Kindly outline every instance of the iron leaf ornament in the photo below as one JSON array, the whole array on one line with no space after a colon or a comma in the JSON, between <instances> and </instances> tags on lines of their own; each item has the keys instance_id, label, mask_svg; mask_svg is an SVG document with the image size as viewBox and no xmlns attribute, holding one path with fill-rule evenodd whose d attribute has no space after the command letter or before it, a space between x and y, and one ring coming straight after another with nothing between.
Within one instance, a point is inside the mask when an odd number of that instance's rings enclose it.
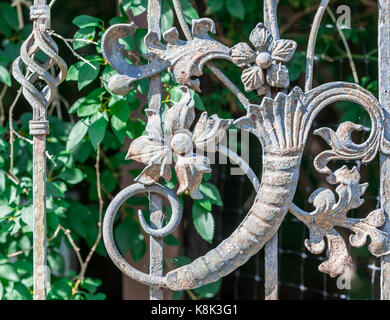
<instances>
[{"instance_id":1,"label":"iron leaf ornament","mask_svg":"<svg viewBox=\"0 0 390 320\"><path fill-rule=\"evenodd\" d=\"M319 254L323 252L325 248L325 238L328 243L328 250L327 254L329 259L319 266L319 270L328 274L332 277L342 274L345 268L351 265L352 260L349 254L344 240L334 227L341 227L351 230L354 234L350 235L349 240L352 246L359 247L365 245L368 237L372 240L368 248L371 253L377 257L388 254L390 250L389 246L388 235L377 228L384 226L385 218L382 208L370 212L365 219L351 218L347 217L347 213L351 210L359 207L364 203L364 199L361 198L368 186L368 183L360 184L360 175L355 165L350 171L345 165L334 173L337 185L336 192L338 196L337 202L334 194L331 190L323 188L318 189L309 197L309 202L314 204L315 209L312 213L296 214L297 218L306 223L310 231L310 239L305 240L305 246L311 252L315 254Z\"/></svg>"},{"instance_id":2,"label":"iron leaf ornament","mask_svg":"<svg viewBox=\"0 0 390 320\"><path fill-rule=\"evenodd\" d=\"M228 47L210 37L208 33L216 33L214 21L208 18L203 18L192 21L192 35L193 39L188 41L180 40L178 31L175 27L166 31L163 36L166 44L160 42L158 34L150 30L145 37L145 43L149 50L149 54L145 57L151 62L149 64L138 66L128 63L125 58L127 55L123 45L119 44L118 40L127 36L134 36L136 29L135 23L113 25L107 30L102 39L102 53L105 58L118 73L109 80L108 86L110 90L119 95L126 95L130 89L130 85L136 80L148 78L169 68L175 81L180 84L200 92L200 80L197 78L203 74L203 68L206 62L213 59L225 59L230 60L229 51Z\"/></svg>"},{"instance_id":3,"label":"iron leaf ornament","mask_svg":"<svg viewBox=\"0 0 390 320\"><path fill-rule=\"evenodd\" d=\"M160 41L160 35L151 31L145 36L145 42L151 52L147 55L150 64L137 66L126 63L125 48L118 43L118 39L134 34L135 24L118 24L109 28L103 38L102 47L104 57L118 73L109 80L109 89L116 93L126 94L135 80L152 77L166 70L171 72L175 81L182 85L183 97L169 109L162 122L160 113L155 110L147 109L147 134L136 139L131 144L127 157L145 164L145 168L136 179L138 183L128 187L115 197L106 214L104 227L104 238L108 253L118 267L129 276L143 283L178 290L193 289L215 281L231 273L259 251L277 232L287 212L291 212L309 227L311 238L304 243L310 251L317 254L325 249L327 239L329 260L320 265L319 270L334 276L342 273L351 261L345 241L334 227L347 228L354 233L349 240L353 246L363 246L370 237L369 251L376 256L389 254L389 235L379 229L384 223L383 210L375 210L362 219L348 218L348 212L364 203L361 197L367 187L366 183L360 184L360 175L356 167L350 169L343 167L333 172L327 165L332 160L358 160L368 164L380 149L383 154L390 155L390 145L383 135L386 129L384 110L372 94L357 84L345 82L331 82L312 88L312 62L310 58L315 46L309 46L307 62L309 73L303 90L297 86L288 91L289 83L288 69L284 64L292 59L297 46L293 40L278 39L276 12L276 2L267 0L267 23L258 23L251 33L249 39L255 50L245 43L240 43L230 48L212 38L208 33L215 33L215 23L209 18L193 19L191 30L186 22L179 1L173 0L180 25L187 40L180 40L177 28L168 29L163 36L165 43ZM218 151L218 145L231 121L203 113L193 129L190 128L196 116L189 89L200 90L199 79L206 64L246 107L246 114L233 122L236 127L253 133L262 143L262 175L255 200L247 215L233 233L216 247L189 264L169 272L164 276L153 276L137 271L122 258L116 249L112 234L113 221L120 204L127 197L150 188L163 194L163 187L157 183L161 177L169 182L173 161L179 182L178 195L188 190L192 198L197 199L202 196L198 189L203 173L211 172L209 159L197 151ZM329 105L340 101L349 101L362 106L369 114L371 121L371 131L367 140L359 144L352 141L352 131L364 129L360 125L350 122L342 123L336 132L328 128L317 129L314 133L321 136L330 145L330 150L322 151L315 159L314 164L317 171L326 175L329 183L337 186L336 191L338 200L330 189L320 189L314 192L309 200L316 209L310 213L303 211L292 202L299 179L299 172L301 161L313 121L319 112ZM215 59L226 59L243 69L242 80L246 91L256 90L259 96L266 94L259 104L250 103L236 86L217 68L209 63ZM167 196L178 211L168 231L160 234L149 229L148 234L168 235L178 224L180 213L178 201L168 190ZM315 40L320 19L316 18L310 38ZM249 167L241 158L235 155L236 162L242 167ZM249 178L253 176L253 170L245 170Z\"/></svg>"}]
</instances>

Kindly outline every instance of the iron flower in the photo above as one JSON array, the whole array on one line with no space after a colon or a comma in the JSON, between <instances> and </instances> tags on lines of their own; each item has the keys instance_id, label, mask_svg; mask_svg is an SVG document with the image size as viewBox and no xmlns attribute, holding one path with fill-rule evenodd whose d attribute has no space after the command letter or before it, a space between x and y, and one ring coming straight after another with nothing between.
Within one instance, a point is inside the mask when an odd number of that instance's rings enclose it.
<instances>
[{"instance_id":1,"label":"iron flower","mask_svg":"<svg viewBox=\"0 0 390 320\"><path fill-rule=\"evenodd\" d=\"M192 198L199 199L203 197L198 188L202 180L203 174L211 172L210 162L207 157L194 152L194 150L215 152L217 146L224 136L227 128L232 121L222 119L215 115L208 117L208 113L203 111L192 132L190 128L195 118L194 103L189 90L187 87L180 87L183 92L181 100L173 105L166 113L164 119L164 129L161 128L160 115L155 111L150 109L146 109L148 117L147 135L142 136L136 139L131 143L126 159L132 159L147 165L139 176L135 180L141 183L149 185L155 183L162 177L168 182L171 178L171 166L175 160L175 170L179 183L179 188L177 192L179 195L188 190Z\"/></svg>"},{"instance_id":2,"label":"iron flower","mask_svg":"<svg viewBox=\"0 0 390 320\"><path fill-rule=\"evenodd\" d=\"M233 62L238 66L245 69L242 73L241 79L247 92L257 90L259 95L264 94L267 83L270 87L285 88L289 87L289 76L288 69L282 63L290 61L296 49L297 45L295 41L282 39L276 40L274 39L263 23L258 23L256 27L252 31L250 35L250 41L256 49L256 52L246 43L241 42L231 48L229 52Z\"/></svg>"}]
</instances>

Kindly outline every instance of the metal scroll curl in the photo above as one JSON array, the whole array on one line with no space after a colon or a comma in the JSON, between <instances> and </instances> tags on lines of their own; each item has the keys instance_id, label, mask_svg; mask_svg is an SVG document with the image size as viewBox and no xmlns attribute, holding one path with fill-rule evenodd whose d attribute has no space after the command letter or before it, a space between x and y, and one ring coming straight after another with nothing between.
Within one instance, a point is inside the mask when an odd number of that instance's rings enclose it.
<instances>
[{"instance_id":1,"label":"metal scroll curl","mask_svg":"<svg viewBox=\"0 0 390 320\"><path fill-rule=\"evenodd\" d=\"M125 274L129 277L139 282L149 286L153 286L166 287L166 278L155 276L141 272L130 265L121 255L115 243L113 230L115 217L121 205L130 198L138 194L147 193L156 193L168 200L172 208L172 213L171 218L167 225L161 229L155 229L149 226L146 222L141 211L138 212L141 226L146 233L154 237L164 237L174 232L181 220L182 214L182 208L176 194L169 188L156 183L148 186L140 183L136 183L127 187L115 196L108 207L103 222L103 240L107 251L114 264ZM256 191L259 189L260 183L255 174L252 170L241 157L231 150L219 144L218 151L231 159L231 161L238 165L248 177Z\"/></svg>"},{"instance_id":2,"label":"metal scroll curl","mask_svg":"<svg viewBox=\"0 0 390 320\"><path fill-rule=\"evenodd\" d=\"M103 223L103 238L106 249L113 262L124 274L133 279L146 285L165 287L165 281L163 277L154 276L141 272L130 265L122 256L117 248L114 238L113 229L116 214L123 203L131 197L141 193L156 193L168 200L172 209L172 215L168 224L161 229L153 229L152 227L148 226L141 212L139 212L139 218L144 231L149 234L156 237L163 237L172 233L177 227L181 220L182 214L182 207L175 193L170 189L159 184L156 184L148 186L138 183L136 183L127 187L117 194L111 202L107 209Z\"/></svg>"}]
</instances>

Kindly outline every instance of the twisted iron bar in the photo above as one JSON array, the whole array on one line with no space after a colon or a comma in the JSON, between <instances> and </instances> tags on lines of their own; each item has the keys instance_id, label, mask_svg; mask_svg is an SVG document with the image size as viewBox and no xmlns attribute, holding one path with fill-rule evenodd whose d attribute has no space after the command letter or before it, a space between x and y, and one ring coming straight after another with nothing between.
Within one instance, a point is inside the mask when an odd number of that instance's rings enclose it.
<instances>
[{"instance_id":1,"label":"twisted iron bar","mask_svg":"<svg viewBox=\"0 0 390 320\"><path fill-rule=\"evenodd\" d=\"M57 86L65 79L67 71L67 65L58 54L58 47L47 32L50 27L50 6L46 4L46 0L35 0L30 9L30 18L33 22L33 32L21 46L20 55L14 62L12 66L13 77L22 85L22 93L33 109L33 118L29 123L30 133L33 137L33 212L34 218L33 237L34 251L33 255L34 291L34 300L46 300L47 280L48 273L46 262L46 137L49 133L49 123L47 119L47 108L57 94ZM36 60L35 56L40 50L48 56L47 61L41 64ZM53 77L48 70L56 65L59 69L57 76ZM43 81L46 85L41 90L36 87ZM23 73L23 65L27 71Z\"/></svg>"}]
</instances>

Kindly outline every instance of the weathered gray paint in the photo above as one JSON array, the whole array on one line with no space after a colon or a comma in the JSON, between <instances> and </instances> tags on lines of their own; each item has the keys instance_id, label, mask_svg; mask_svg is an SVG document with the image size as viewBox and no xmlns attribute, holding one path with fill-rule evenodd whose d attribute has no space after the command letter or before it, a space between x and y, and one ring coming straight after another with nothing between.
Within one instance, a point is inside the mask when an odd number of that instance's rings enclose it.
<instances>
[{"instance_id":1,"label":"weathered gray paint","mask_svg":"<svg viewBox=\"0 0 390 320\"><path fill-rule=\"evenodd\" d=\"M278 231L276 234L267 242L265 246L264 275L265 296L265 300L278 300L278 248ZM271 3L268 1L264 1L263 12L264 20L264 24L267 29L271 30L271 21L276 15L275 13L277 9L276 3ZM279 39L280 37L277 27L274 27L273 37ZM267 90L267 96L271 96L271 90ZM272 6L271 10L267 7Z\"/></svg>"},{"instance_id":2,"label":"weathered gray paint","mask_svg":"<svg viewBox=\"0 0 390 320\"><path fill-rule=\"evenodd\" d=\"M179 194L187 189L194 199L202 196L197 190L203 173L209 170L208 159L192 153L193 144L199 148L199 133L210 127L216 141L211 149L230 155L246 172L256 188L257 197L247 216L234 232L217 247L190 264L169 272L163 277L158 278L159 285L175 290L193 289L217 280L230 273L259 251L266 243L266 299L277 299L277 231L288 210L309 227L311 236L304 244L312 253L320 254L328 241L328 260L319 266L320 271L328 273L333 277L342 273L351 261L346 244L334 227L348 228L354 232L349 241L354 246L364 246L367 237L371 237L370 252L377 257L389 254L389 234L378 230L385 222L383 209L373 211L364 219L354 219L347 217L348 210L361 206L367 183L360 184L360 175L355 167L349 171L345 166L333 172L326 166L328 162L335 159L371 161L379 149L385 156L390 152L389 143L385 133L386 112L372 94L358 85L344 82L332 82L312 89L314 51L319 25L328 3L324 0L319 5L310 36L307 57L305 92L297 87L288 92L288 71L284 64L292 58L297 44L290 40L280 39L276 20L277 1L264 0L265 24L259 22L250 35L250 42L256 50L246 43L240 43L229 49L209 36L209 32L215 33L215 23L207 17L192 21L192 31L185 21L180 1L173 0L179 22L187 40L180 40L176 27L169 30L163 35L167 44L162 44L157 33L149 32L145 39L147 45L154 56L149 66L125 66L116 40L128 34L134 34L134 25L117 25L109 29L102 43L104 56L119 73L110 80L110 87L119 94L126 93L132 81L149 76L154 76L169 67L178 83L199 91L199 79L206 64L246 107L247 115L235 121L234 125L257 136L263 147L263 172L260 187L246 163L236 155L218 144L226 128L218 118L203 114L192 134L189 130L194 119L193 108L187 89L183 88L183 99L170 109L164 119L166 131L160 129L161 115L152 110L147 110L148 119L147 134L135 140L130 147L127 157L148 165L136 181L153 186L162 176L168 181L171 176L169 159L173 151L179 158L175 170L180 181ZM318 172L326 175L330 184L337 184L338 202L331 189L317 189L309 199L316 209L309 213L298 208L292 202L298 179L301 158L312 123L318 112L329 104L344 100L354 102L364 107L371 117L371 135L362 145L353 143L351 133L363 127L350 122L342 123L336 132L328 128L320 128L314 132L322 137L332 149L320 153L314 160L314 166ZM243 69L242 80L246 91L257 90L258 95L265 95L260 105L251 104L230 80L211 64L211 60L223 58L232 62ZM204 147L214 137L206 132L207 139L200 145ZM193 161L196 157L203 160L201 167ZM156 283L157 278L150 278L148 284Z\"/></svg>"},{"instance_id":3,"label":"weathered gray paint","mask_svg":"<svg viewBox=\"0 0 390 320\"><path fill-rule=\"evenodd\" d=\"M390 143L388 125L390 79L387 69L390 54L388 48L390 41L390 0L379 0L379 66L380 104L371 93L358 85L344 82L328 83L312 89L313 61L318 28L328 0L321 1L313 25L308 47L305 92L297 87L288 92L288 71L284 64L292 58L296 48L295 41L280 39L276 17L277 1L265 0L265 24L259 23L250 35L250 42L256 50L246 43L239 43L230 49L208 35L216 32L214 22L208 18L193 20L191 30L185 20L179 0L173 0L174 7L186 40L180 40L176 27L166 31L163 36L166 44L162 44L160 26L161 0L150 0L148 8L149 31L145 41L151 53L149 65L140 66L129 65L124 58L125 52L116 41L120 38L134 34L135 24L115 25L107 30L102 42L103 56L120 73L109 80L110 89L119 94L126 94L131 83L141 78L150 78L147 134L135 140L130 147L128 157L147 164L137 183L126 188L115 197L107 209L103 227L103 239L110 257L121 271L133 279L150 286L150 299L163 299L162 288L167 287L173 290L193 289L217 280L233 271L266 245L266 299L277 299L277 231L288 210L310 228L310 238L304 242L307 249L316 254L321 253L328 242L328 259L319 266L320 271L328 273L333 277L342 273L351 261L345 242L334 227L348 228L354 233L349 240L352 246L362 246L370 236L369 252L378 257L382 256L381 293L382 299L390 299L389 220L389 165ZM204 151L208 148L226 154L245 171L257 192L256 200L244 220L232 234L214 249L190 264L163 275L163 249L162 238L173 232L181 220L182 209L175 192L157 183L160 177L170 180L171 163L167 161L172 154L177 155L175 170L180 183L179 194L187 190L195 200L201 197L198 187L204 173L211 171L208 158L192 152L195 147ZM30 132L34 137L34 163L33 167L34 199L34 299L46 299L45 187L46 181L46 137L48 130L46 110L66 72L66 65L57 54L58 48L46 32L50 22L50 9L44 0L35 0L31 10L33 33L21 47L21 56L13 63L13 75L23 85L23 94L33 107L33 118L30 124ZM319 154L314 161L315 170L327 176L329 184L337 184L337 200L330 189L319 188L309 198L316 210L307 213L294 205L292 201L298 180L300 162L310 127L318 112L331 103L345 100L353 102L365 108L372 120L370 137L362 145L353 143L350 133L363 127L350 122L342 123L336 132L326 127L314 131L329 144L330 149ZM231 120L225 120L203 113L192 133L190 127L195 118L193 104L188 88L200 91L199 80L205 65L229 88L247 109L247 115L234 121L234 125L257 136L263 147L263 171L261 184L251 169L238 155L219 145ZM147 225L141 211L139 217L142 228L151 236L151 261L149 274L142 273L127 263L116 248L113 235L113 225L116 213L126 199L140 193L150 194L151 226ZM360 184L360 175L356 167L350 170L344 166L333 173L327 166L328 162L335 159L371 161L379 149L381 153L381 208L370 213L363 219L354 219L347 217L348 210L360 207L367 183ZM184 85L182 99L169 110L164 118L165 126L163 131L161 112L161 85L160 72L169 68L177 82ZM226 59L243 69L242 80L247 91L257 90L258 95L265 95L260 105L251 104L235 85L212 63L212 59ZM162 197L167 198L172 208L171 220L163 227ZM40 49L52 59L41 67L31 58ZM54 78L46 71L54 64L58 65L61 72ZM39 77L48 84L39 92L33 84ZM29 67L30 73L25 75L20 71L23 64Z\"/></svg>"},{"instance_id":4,"label":"weathered gray paint","mask_svg":"<svg viewBox=\"0 0 390 320\"><path fill-rule=\"evenodd\" d=\"M389 70L390 52L390 0L378 0L378 39L379 87L379 100L384 109L386 127L389 128L388 123L390 120L389 116L390 108L390 74ZM383 231L390 233L390 222L389 218L390 210L390 159L387 155L382 153L380 159L380 192L381 206L385 212L386 220ZM381 258L381 279L380 283L381 287L381 300L390 300L390 254ZM386 129L385 134L388 140L390 133Z\"/></svg>"},{"instance_id":5,"label":"weathered gray paint","mask_svg":"<svg viewBox=\"0 0 390 320\"><path fill-rule=\"evenodd\" d=\"M33 32L22 45L20 53L22 55L16 59L13 64L13 75L23 88L23 94L33 108L33 118L30 122L30 134L33 135L33 210L34 218L33 239L34 253L33 251L34 289L33 296L35 300L46 300L47 276L48 272L46 262L46 137L49 132L49 123L47 120L47 108L56 94L57 86L65 79L67 70L66 64L58 55L58 48L55 42L52 40L47 31L50 26L50 7L46 4L46 0L34 0L34 5L30 7L30 17L33 22ZM42 67L34 59L34 54L41 50L50 58ZM34 87L34 83L38 78L46 82L47 85L40 91ZM55 79L48 71L53 65L57 65L60 71ZM24 63L28 68L28 74L23 74L21 70Z\"/></svg>"}]
</instances>

